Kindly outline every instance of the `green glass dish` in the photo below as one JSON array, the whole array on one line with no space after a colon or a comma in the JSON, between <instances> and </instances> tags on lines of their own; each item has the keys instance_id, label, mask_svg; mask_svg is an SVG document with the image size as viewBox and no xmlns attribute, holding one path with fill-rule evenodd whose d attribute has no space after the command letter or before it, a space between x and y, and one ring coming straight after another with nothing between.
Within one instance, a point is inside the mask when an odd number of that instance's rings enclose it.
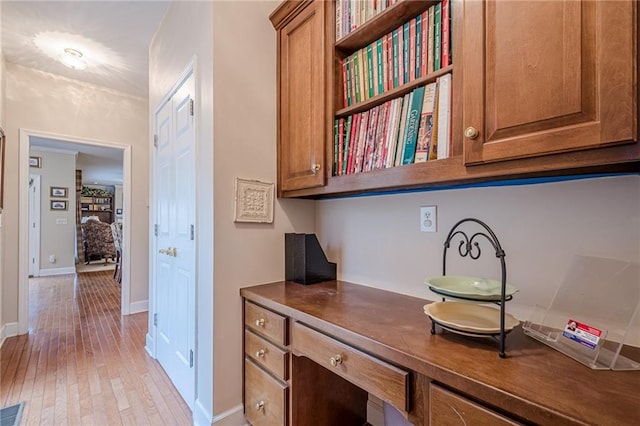
<instances>
[{"instance_id":1,"label":"green glass dish","mask_svg":"<svg viewBox=\"0 0 640 426\"><path fill-rule=\"evenodd\" d=\"M427 279L424 281L430 288L434 292L448 296L466 299L493 301L500 300L501 296L501 283L496 280L475 277L463 276L441 276ZM519 290L507 282L505 290L505 298L510 299L512 295Z\"/></svg>"}]
</instances>

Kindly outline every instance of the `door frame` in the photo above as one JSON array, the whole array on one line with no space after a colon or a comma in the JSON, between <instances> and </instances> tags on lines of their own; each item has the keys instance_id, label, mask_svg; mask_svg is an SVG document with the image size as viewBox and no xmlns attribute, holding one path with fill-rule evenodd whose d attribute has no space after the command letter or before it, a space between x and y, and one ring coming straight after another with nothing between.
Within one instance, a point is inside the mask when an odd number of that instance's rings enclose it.
<instances>
[{"instance_id":1,"label":"door frame","mask_svg":"<svg viewBox=\"0 0 640 426\"><path fill-rule=\"evenodd\" d=\"M30 136L95 146L118 149L123 150L123 168L124 218L126 226L131 226L131 145L114 142L83 138L60 134L21 128L19 134L19 242L28 241L28 204L29 200L28 193L29 163ZM29 290L28 265L29 255L28 244L18 244L18 334L24 334L28 333L28 296ZM131 267L130 256L125 256L122 261L121 306L121 314L127 316L130 312L130 271ZM123 250L129 250L131 241L130 232L125 232L123 236Z\"/></svg>"},{"instance_id":2,"label":"door frame","mask_svg":"<svg viewBox=\"0 0 640 426\"><path fill-rule=\"evenodd\" d=\"M28 207L29 215L29 222L37 223L37 233L32 234L30 223L28 224L29 260L32 258L31 254L33 254L33 261L29 266L34 265L29 271L34 273L30 274L37 278L40 274L40 232L41 226L40 222L41 200L40 187L41 189L41 175L37 174L33 174L29 173L29 179L34 178L34 186L38 189L34 194L34 202L31 204L31 194L29 197L29 203ZM36 204L38 208L33 210L33 218L31 215L32 204Z\"/></svg>"}]
</instances>

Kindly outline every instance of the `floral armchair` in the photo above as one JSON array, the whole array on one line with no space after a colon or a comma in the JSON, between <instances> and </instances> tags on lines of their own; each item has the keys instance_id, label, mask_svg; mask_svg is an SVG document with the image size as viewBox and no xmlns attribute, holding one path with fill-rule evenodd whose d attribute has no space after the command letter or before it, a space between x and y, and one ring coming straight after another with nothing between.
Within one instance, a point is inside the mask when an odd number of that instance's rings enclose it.
<instances>
[{"instance_id":1,"label":"floral armchair","mask_svg":"<svg viewBox=\"0 0 640 426\"><path fill-rule=\"evenodd\" d=\"M92 260L100 260L110 258L115 259L116 255L116 250L113 239L111 228L108 223L96 221L88 221L81 225L82 239L85 263L88 264Z\"/></svg>"}]
</instances>

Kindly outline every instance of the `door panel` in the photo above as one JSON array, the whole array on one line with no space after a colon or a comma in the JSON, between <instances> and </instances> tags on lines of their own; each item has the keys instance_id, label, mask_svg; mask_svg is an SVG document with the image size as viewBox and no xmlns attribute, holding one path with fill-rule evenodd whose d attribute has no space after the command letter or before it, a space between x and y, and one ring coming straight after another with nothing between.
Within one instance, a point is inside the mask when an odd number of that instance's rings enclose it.
<instances>
[{"instance_id":1,"label":"door panel","mask_svg":"<svg viewBox=\"0 0 640 426\"><path fill-rule=\"evenodd\" d=\"M474 127L480 132L477 139L464 139L464 164L483 163L594 148L609 144L632 142L636 140L635 120L637 112L633 94L637 47L634 36L635 4L629 2L560 1L512 2L504 1L464 1L462 64L463 128Z\"/></svg>"},{"instance_id":2,"label":"door panel","mask_svg":"<svg viewBox=\"0 0 640 426\"><path fill-rule=\"evenodd\" d=\"M195 222L195 123L192 107L194 96L194 78L190 75L157 115L158 145L156 151L156 205L158 232L156 239L156 291L158 323L157 358L188 405L192 407L195 397L195 374L192 360L195 347L195 243L190 229Z\"/></svg>"}]
</instances>

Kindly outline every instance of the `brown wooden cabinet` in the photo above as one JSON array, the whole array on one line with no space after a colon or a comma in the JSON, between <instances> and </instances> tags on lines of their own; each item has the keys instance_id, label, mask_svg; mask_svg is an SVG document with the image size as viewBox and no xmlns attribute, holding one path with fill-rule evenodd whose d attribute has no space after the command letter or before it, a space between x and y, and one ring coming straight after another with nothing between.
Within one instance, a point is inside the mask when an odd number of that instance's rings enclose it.
<instances>
[{"instance_id":1,"label":"brown wooden cabinet","mask_svg":"<svg viewBox=\"0 0 640 426\"><path fill-rule=\"evenodd\" d=\"M502 179L541 177L575 174L638 171L640 167L640 146L638 142L638 55L637 50L638 4L631 0L612 2L583 1L509 2L452 0L453 65L350 107L343 108L340 60L375 40L439 1L401 0L341 39L335 41L335 1L284 1L270 17L278 36L278 196L319 198L338 195L408 189ZM451 158L342 176L332 176L334 119L372 108L430 82L445 72L452 72L453 78ZM473 139L465 136L466 128L476 128L478 136Z\"/></svg>"},{"instance_id":2,"label":"brown wooden cabinet","mask_svg":"<svg viewBox=\"0 0 640 426\"><path fill-rule=\"evenodd\" d=\"M278 47L278 188L279 192L319 186L325 184L325 142L329 136L330 117L327 112L331 97L328 72L330 61L328 49L326 25L333 19L327 16L329 10L334 10L328 2L317 0L308 2L288 2L271 15L272 22L277 31Z\"/></svg>"},{"instance_id":3,"label":"brown wooden cabinet","mask_svg":"<svg viewBox=\"0 0 640 426\"><path fill-rule=\"evenodd\" d=\"M282 282L266 284L240 289L244 300L245 348L244 392L245 414L252 424L289 424L297 426L362 425L367 421L367 393L373 394L395 408L413 425L504 425L527 424L562 425L599 425L636 424L640 414L639 371L611 371L593 370L525 335L519 326L507 338L508 356L503 359L496 354L496 342L448 333L431 334L429 319L423 312L426 300L341 281L329 281L310 285ZM289 366L286 381L281 372L283 350ZM278 346L277 350L260 343L261 337Z\"/></svg>"},{"instance_id":4,"label":"brown wooden cabinet","mask_svg":"<svg viewBox=\"0 0 640 426\"><path fill-rule=\"evenodd\" d=\"M637 114L635 86L637 43L634 4L629 1L604 2L586 1L553 1L539 2L469 1L464 4L462 23L457 27L462 31L463 111L463 127L472 137L464 137L464 163L469 164L505 160L593 148L637 140L636 125Z\"/></svg>"}]
</instances>

